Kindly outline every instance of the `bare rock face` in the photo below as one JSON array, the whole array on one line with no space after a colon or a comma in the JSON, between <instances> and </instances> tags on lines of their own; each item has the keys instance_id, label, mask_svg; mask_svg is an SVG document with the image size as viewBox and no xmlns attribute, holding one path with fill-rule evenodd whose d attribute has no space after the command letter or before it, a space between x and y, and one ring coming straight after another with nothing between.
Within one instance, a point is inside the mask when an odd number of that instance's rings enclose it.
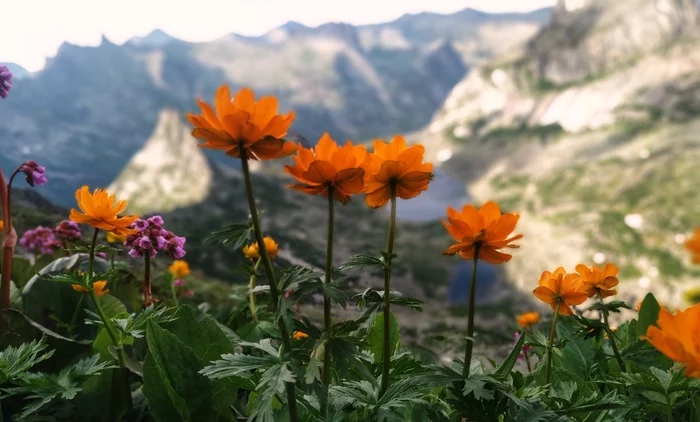
<instances>
[{"instance_id":1,"label":"bare rock face","mask_svg":"<svg viewBox=\"0 0 700 422\"><path fill-rule=\"evenodd\" d=\"M582 82L614 69L658 49L684 35L695 31L697 14L694 3L686 0L628 0L620 1L598 0L561 0L552 23L529 42L526 49L525 58L515 65L521 79L535 78L539 84L558 86Z\"/></svg>"},{"instance_id":2,"label":"bare rock face","mask_svg":"<svg viewBox=\"0 0 700 422\"><path fill-rule=\"evenodd\" d=\"M695 169L700 152L700 72L700 39L694 0L561 0L550 23L520 51L500 57L471 71L454 89L427 129L415 136L428 147L428 156L441 164L443 171L464 182L476 203L496 199L503 208L521 213L517 231L524 234L520 249L506 268L510 280L529 296L541 272L563 266L570 271L578 263L601 265L610 261L620 266L620 298L634 304L651 290L665 306L688 306L682 293L697 280L697 266L692 265L682 243L699 223L700 207Z\"/></svg>"},{"instance_id":3,"label":"bare rock face","mask_svg":"<svg viewBox=\"0 0 700 422\"><path fill-rule=\"evenodd\" d=\"M200 202L207 196L212 180L212 170L204 155L198 147L197 142L190 134L190 129L182 120L179 112L171 109L161 110L155 129L143 148L136 153L109 188L117 197L129 200L129 212L146 213L154 211L170 211L180 207L189 206Z\"/></svg>"}]
</instances>

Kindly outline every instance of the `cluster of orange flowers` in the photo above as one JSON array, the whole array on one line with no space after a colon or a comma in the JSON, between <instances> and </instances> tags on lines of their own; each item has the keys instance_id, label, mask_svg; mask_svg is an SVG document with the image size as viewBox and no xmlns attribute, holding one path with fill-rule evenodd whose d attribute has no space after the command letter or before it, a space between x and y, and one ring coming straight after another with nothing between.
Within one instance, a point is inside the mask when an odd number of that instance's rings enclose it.
<instances>
[{"instance_id":1,"label":"cluster of orange flowers","mask_svg":"<svg viewBox=\"0 0 700 422\"><path fill-rule=\"evenodd\" d=\"M270 259L274 259L278 255L279 251L279 247L277 243L272 237L266 236L263 240ZM260 258L259 247L257 241L243 247L243 253L247 259L254 260Z\"/></svg>"},{"instance_id":2,"label":"cluster of orange flowers","mask_svg":"<svg viewBox=\"0 0 700 422\"><path fill-rule=\"evenodd\" d=\"M298 181L292 188L313 195L333 195L333 199L346 203L352 195L365 193L368 206L378 208L388 203L393 194L404 199L415 197L427 189L432 176L433 165L423 162L424 149L422 145L408 146L402 136L397 136L388 144L380 140L374 141L374 152L369 153L363 145L354 145L350 140L340 147L326 132L314 148L308 148L283 140L294 118L293 111L284 116L277 114L277 102L274 97L268 96L255 101L253 91L244 88L231 100L228 87L223 86L218 89L215 99L216 112L205 102L197 100L202 111L201 115L188 114L189 121L195 128L192 133L194 137L205 141L201 147L223 150L232 157L243 157L256 160L267 160L291 155L296 152L294 165L285 167L286 171Z\"/></svg>"},{"instance_id":3,"label":"cluster of orange flowers","mask_svg":"<svg viewBox=\"0 0 700 422\"><path fill-rule=\"evenodd\" d=\"M567 273L563 267L557 268L554 272L544 271L541 276L537 287L533 292L536 297L556 310L562 315L573 315L571 306L583 304L586 300L599 294L604 298L616 294L616 290L611 290L619 283L617 276L619 270L614 264L607 264L601 269L595 266L588 267L580 263L576 268L577 273Z\"/></svg>"},{"instance_id":4,"label":"cluster of orange flowers","mask_svg":"<svg viewBox=\"0 0 700 422\"><path fill-rule=\"evenodd\" d=\"M345 204L353 194L366 194L366 204L373 208L383 207L394 197L406 199L414 197L428 189L434 166L423 162L424 149L422 145L408 146L402 136L397 136L389 143L379 140L374 141L374 152L368 152L363 145L354 145L350 140L339 146L326 132L313 149L283 140L294 119L294 112L283 115L277 115L277 100L273 97L264 97L255 102L253 90L243 89L232 98L228 87L222 86L217 91L213 107L198 99L201 115L188 114L188 119L194 127L193 136L203 141L202 147L225 151L228 156L257 160L267 160L295 154L294 165L285 166L285 171L298 181L291 188L312 195L324 195ZM449 255L457 254L464 259L477 259L496 264L509 261L513 257L502 249L519 247L514 244L522 235L511 236L520 217L515 213L502 214L497 204L490 201L478 209L471 205L464 206L460 212L450 207L443 225L456 242L443 253ZM616 294L618 268L610 263L603 268L578 265L575 273L569 273L563 268L543 272L533 294L561 315L573 315L572 306L579 305L595 295L602 299ZM674 317L664 310L659 317L659 328L650 329L647 339L666 355L687 365L689 375L700 376L700 344L696 336L690 342L688 333L697 333L700 328L700 305ZM105 210L106 219L100 221L106 229L113 230L121 226L104 207L105 199L87 205L90 216L92 209ZM694 261L700 263L700 228L686 246L694 252ZM530 327L539 321L539 313L525 313L517 321L524 328ZM247 259L259 258L256 242L243 249ZM265 238L267 250L274 254L279 249L272 239ZM78 217L79 222L87 222L91 217ZM303 333L295 333L295 339L300 339Z\"/></svg>"}]
</instances>

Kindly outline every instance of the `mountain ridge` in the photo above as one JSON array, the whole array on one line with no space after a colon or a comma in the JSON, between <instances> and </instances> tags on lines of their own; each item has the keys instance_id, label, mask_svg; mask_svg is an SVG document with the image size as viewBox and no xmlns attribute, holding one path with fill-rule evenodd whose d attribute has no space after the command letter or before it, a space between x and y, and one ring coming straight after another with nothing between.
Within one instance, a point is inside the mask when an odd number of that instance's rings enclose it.
<instances>
[{"instance_id":1,"label":"mountain ridge","mask_svg":"<svg viewBox=\"0 0 700 422\"><path fill-rule=\"evenodd\" d=\"M184 112L195 111L197 96L209 101L221 83L228 83L234 91L243 86L252 87L258 95L277 95L281 111L294 109L297 116L293 129L313 142L326 130L339 139L368 139L417 130L429 121L453 86L468 70L463 53L455 47L457 38L435 37L434 42L443 42L441 48L420 44L410 44L408 48L394 49L381 44L368 48L360 29L345 25L330 24L320 27L321 31L292 40L263 43L242 38L224 37L207 43L190 43L179 41L114 44L104 37L99 47L82 47L64 43L43 70L15 84L12 95L0 104L0 164L35 159L50 170L55 188L49 194L51 201L69 204L75 189L81 185L106 186L116 177L134 153L140 149L155 127L160 109L171 108ZM460 35L469 39L481 36L471 31ZM509 36L514 43L525 38L519 33ZM162 40L167 34L156 32L151 34ZM523 23L534 31L538 25ZM99 170L92 166L100 161Z\"/></svg>"},{"instance_id":2,"label":"mountain ridge","mask_svg":"<svg viewBox=\"0 0 700 422\"><path fill-rule=\"evenodd\" d=\"M496 200L506 209L522 213L517 229L525 234L519 254L505 267L509 278L524 292L531 291L541 272L561 265L571 270L575 264L614 262L620 267L620 296L629 303L634 303L650 290L667 306L684 306L683 292L700 277L700 271L691 265L681 243L698 223L700 208L691 165L700 152L700 141L692 134L698 131L700 107L700 37L697 24L697 9L687 3L673 3L677 9L659 11L643 0L612 3L599 0L589 0L573 10L563 11L518 52L496 58L476 68L453 88L443 107L425 129L418 134L428 146L429 157L448 156L441 168L464 183L476 201ZM564 57L577 63L591 59L599 64L582 73L561 68L555 71L536 63L554 63ZM620 37L619 28L644 28L645 37ZM580 30L579 24L589 28L575 41L563 35ZM589 48L601 40L607 40L603 51ZM581 16L595 16L595 20L587 23ZM560 83L550 83L559 71ZM619 26L597 25L617 21ZM539 69L539 73L529 73L526 69Z\"/></svg>"}]
</instances>

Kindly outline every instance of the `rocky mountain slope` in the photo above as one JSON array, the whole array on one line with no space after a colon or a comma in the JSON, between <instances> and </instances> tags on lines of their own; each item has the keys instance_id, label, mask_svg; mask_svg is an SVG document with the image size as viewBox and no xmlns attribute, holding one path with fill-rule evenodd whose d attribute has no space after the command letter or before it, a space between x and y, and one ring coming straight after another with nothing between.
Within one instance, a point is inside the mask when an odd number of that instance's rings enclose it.
<instances>
[{"instance_id":1,"label":"rocky mountain slope","mask_svg":"<svg viewBox=\"0 0 700 422\"><path fill-rule=\"evenodd\" d=\"M525 234L519 254L505 267L511 279L526 292L532 289L541 271L563 265L572 268L577 262L615 262L621 267L622 297L633 302L651 289L669 306L683 305L683 291L700 277L700 268L691 266L681 244L694 227L700 224L700 210L695 163L700 156L700 118L700 40L696 8L693 1L599 0L561 0L553 21L519 51L490 61L474 70L453 89L444 106L420 136L430 145L433 157L447 159L441 168L468 186L469 193L479 200L496 199L509 209L522 212L519 230Z\"/></svg>"},{"instance_id":2,"label":"rocky mountain slope","mask_svg":"<svg viewBox=\"0 0 700 422\"><path fill-rule=\"evenodd\" d=\"M507 34L508 43L519 43L534 32L548 10L532 14L512 15L491 15L468 12L464 15L425 15L407 16L395 22L363 28L332 22L315 29L291 22L261 37L244 37L233 34L206 43L187 43L159 31L119 46L104 38L98 47L80 47L65 43L42 71L18 81L10 98L0 104L0 164L8 164L32 157L50 169L54 185L51 200L67 203L78 185L105 186L116 177L133 154L140 149L154 128L161 110L168 107L181 111L193 111L195 96L210 98L221 83L228 83L235 89L243 85L252 87L260 93L278 95L282 109L296 109L295 129L311 140L317 139L324 130L339 138L363 139L418 129L428 122L453 86L476 60L488 55L506 41L485 43L483 51L467 54L461 45L486 38L500 24L507 21L530 29ZM395 45L385 40L392 37L403 40Z\"/></svg>"}]
</instances>

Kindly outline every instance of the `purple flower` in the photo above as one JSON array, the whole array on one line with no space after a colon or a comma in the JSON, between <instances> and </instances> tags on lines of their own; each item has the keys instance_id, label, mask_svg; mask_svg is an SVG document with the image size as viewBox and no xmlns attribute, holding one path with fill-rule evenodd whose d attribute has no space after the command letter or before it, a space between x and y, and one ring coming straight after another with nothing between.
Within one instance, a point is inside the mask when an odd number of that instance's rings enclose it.
<instances>
[{"instance_id":1,"label":"purple flower","mask_svg":"<svg viewBox=\"0 0 700 422\"><path fill-rule=\"evenodd\" d=\"M95 254L98 258L99 257L103 259L107 259L107 253L105 252L98 252Z\"/></svg>"},{"instance_id":2,"label":"purple flower","mask_svg":"<svg viewBox=\"0 0 700 422\"><path fill-rule=\"evenodd\" d=\"M186 253L184 249L185 238L177 236L171 232L163 228L164 221L161 216L152 216L146 220L140 219L136 221L132 224L131 228L136 229L136 233L128 236L125 245L130 248L129 255L133 257L143 257L147 252L150 257L155 257L158 252L163 251L170 257L176 259L181 259Z\"/></svg>"},{"instance_id":3,"label":"purple flower","mask_svg":"<svg viewBox=\"0 0 700 422\"><path fill-rule=\"evenodd\" d=\"M32 187L36 186L40 186L46 183L47 179L45 174L47 170L42 166L38 165L35 161L31 160L24 163L19 167L19 171L23 172L25 174L27 183Z\"/></svg>"},{"instance_id":4,"label":"purple flower","mask_svg":"<svg viewBox=\"0 0 700 422\"><path fill-rule=\"evenodd\" d=\"M7 98L8 94L12 87L12 74L7 66L0 66L0 95L3 99Z\"/></svg>"},{"instance_id":5,"label":"purple flower","mask_svg":"<svg viewBox=\"0 0 700 422\"><path fill-rule=\"evenodd\" d=\"M27 251L47 255L51 255L55 250L61 246L59 241L55 237L54 230L43 226L39 226L34 229L25 232L19 242Z\"/></svg>"},{"instance_id":6,"label":"purple flower","mask_svg":"<svg viewBox=\"0 0 700 422\"><path fill-rule=\"evenodd\" d=\"M57 226L55 230L55 235L60 239L66 241L70 241L79 240L83 237L79 226L76 222L69 220L62 220Z\"/></svg>"},{"instance_id":7,"label":"purple flower","mask_svg":"<svg viewBox=\"0 0 700 422\"><path fill-rule=\"evenodd\" d=\"M175 288L179 288L184 286L185 282L185 280L179 279L173 281L173 285Z\"/></svg>"}]
</instances>

